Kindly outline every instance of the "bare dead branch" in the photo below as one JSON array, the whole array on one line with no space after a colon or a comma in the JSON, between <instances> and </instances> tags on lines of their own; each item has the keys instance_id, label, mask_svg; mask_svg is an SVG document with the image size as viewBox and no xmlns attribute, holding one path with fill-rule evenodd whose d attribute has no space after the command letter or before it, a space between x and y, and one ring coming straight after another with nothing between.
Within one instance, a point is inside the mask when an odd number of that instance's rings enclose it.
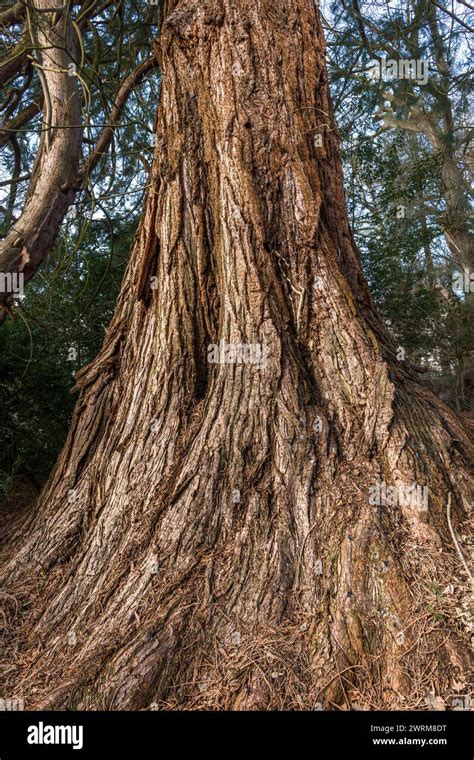
<instances>
[{"instance_id":1,"label":"bare dead branch","mask_svg":"<svg viewBox=\"0 0 474 760\"><path fill-rule=\"evenodd\" d=\"M159 65L155 56L150 56L137 67L123 82L118 92L109 118L112 125L115 125L119 123L126 103L130 94L149 72ZM99 139L95 148L79 172L81 180L86 177L95 166L106 151L114 134L114 127L108 124L103 131Z\"/></svg>"}]
</instances>

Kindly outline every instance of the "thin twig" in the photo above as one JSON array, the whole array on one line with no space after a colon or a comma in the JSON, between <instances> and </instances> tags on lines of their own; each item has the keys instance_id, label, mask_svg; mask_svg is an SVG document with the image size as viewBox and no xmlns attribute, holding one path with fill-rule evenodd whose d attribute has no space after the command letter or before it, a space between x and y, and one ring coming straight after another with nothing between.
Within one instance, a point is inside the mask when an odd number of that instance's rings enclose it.
<instances>
[{"instance_id":1,"label":"thin twig","mask_svg":"<svg viewBox=\"0 0 474 760\"><path fill-rule=\"evenodd\" d=\"M462 553L456 536L452 526L451 519L451 491L448 495L447 512L447 519L450 532L456 549L460 559L465 569L471 584L473 583L473 578L468 566Z\"/></svg>"}]
</instances>

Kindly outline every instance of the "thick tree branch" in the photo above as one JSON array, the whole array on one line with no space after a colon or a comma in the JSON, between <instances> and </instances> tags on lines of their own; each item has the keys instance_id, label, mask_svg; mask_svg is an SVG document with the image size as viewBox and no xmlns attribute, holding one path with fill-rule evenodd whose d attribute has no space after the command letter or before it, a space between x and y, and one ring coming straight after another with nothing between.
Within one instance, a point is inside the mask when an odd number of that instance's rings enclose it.
<instances>
[{"instance_id":1,"label":"thick tree branch","mask_svg":"<svg viewBox=\"0 0 474 760\"><path fill-rule=\"evenodd\" d=\"M23 37L13 50L4 60L0 61L0 85L2 87L18 75L27 61L28 45L26 37Z\"/></svg>"},{"instance_id":2,"label":"thick tree branch","mask_svg":"<svg viewBox=\"0 0 474 760\"><path fill-rule=\"evenodd\" d=\"M20 2L14 5L1 13L0 14L0 27L6 27L20 22L24 18L25 12L25 6Z\"/></svg>"}]
</instances>

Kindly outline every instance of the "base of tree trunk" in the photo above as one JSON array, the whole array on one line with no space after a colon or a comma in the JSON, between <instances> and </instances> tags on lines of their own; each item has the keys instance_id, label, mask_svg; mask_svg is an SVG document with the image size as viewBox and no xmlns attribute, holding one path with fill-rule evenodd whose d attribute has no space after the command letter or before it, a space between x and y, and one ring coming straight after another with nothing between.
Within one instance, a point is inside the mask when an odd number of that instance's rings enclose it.
<instances>
[{"instance_id":1,"label":"base of tree trunk","mask_svg":"<svg viewBox=\"0 0 474 760\"><path fill-rule=\"evenodd\" d=\"M415 462L402 426L390 438L398 442L397 467L403 474L407 461L430 482L430 509L371 504L370 484L394 478L387 473L394 451L386 450L386 460L368 454L355 434L347 441L335 426L319 429L313 412L323 410L303 401L295 378L280 378L281 392L254 406L235 392L223 395L240 403L214 409L199 402L185 432L166 443L161 434L147 444L148 460L137 454L137 442L147 436L138 430L134 446L120 462L101 501L81 501L83 493L99 495L106 482L90 468L78 491L68 488L67 475L54 478L37 511L17 518L18 530L10 545L21 548L10 561L10 581L5 587L7 636L3 691L24 697L29 708L142 709L154 703L161 709L308 709L361 706L370 709L426 709L435 704L449 705L449 696L467 690L468 656L467 582L462 561L453 542L446 508L448 485L440 480L435 462L446 457L446 443L440 439L432 461ZM171 448L176 450L165 477L143 480ZM433 441L433 427L425 433L419 426L417 449ZM223 368L216 380L226 386L236 369ZM412 400L409 408L426 412L424 404ZM457 518L456 532L462 542L463 527Z\"/></svg>"}]
</instances>

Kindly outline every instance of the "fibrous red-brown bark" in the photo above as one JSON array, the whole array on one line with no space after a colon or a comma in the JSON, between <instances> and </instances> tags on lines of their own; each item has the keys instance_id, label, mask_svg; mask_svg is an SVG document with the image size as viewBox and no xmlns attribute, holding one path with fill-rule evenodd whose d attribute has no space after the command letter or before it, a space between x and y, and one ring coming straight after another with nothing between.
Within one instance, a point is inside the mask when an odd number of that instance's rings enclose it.
<instances>
[{"instance_id":1,"label":"fibrous red-brown bark","mask_svg":"<svg viewBox=\"0 0 474 760\"><path fill-rule=\"evenodd\" d=\"M467 636L461 615L465 580L461 523L466 519L471 484L469 439L459 419L421 384L407 363L399 363L373 308L347 221L337 136L330 109L321 25L313 0L212 0L167 2L158 53L163 72L157 146L149 193L112 324L99 357L77 376L81 392L66 447L35 511L10 523L7 532L6 582L8 658L5 684L32 707L110 709L158 707L238 709L340 707L425 707L467 689ZM394 486L415 483L429 488L429 508L371 505L371 486L382 481ZM263 345L268 353L266 364L209 364L208 344L221 342ZM445 512L449 493L452 503L450 526Z\"/></svg>"}]
</instances>

